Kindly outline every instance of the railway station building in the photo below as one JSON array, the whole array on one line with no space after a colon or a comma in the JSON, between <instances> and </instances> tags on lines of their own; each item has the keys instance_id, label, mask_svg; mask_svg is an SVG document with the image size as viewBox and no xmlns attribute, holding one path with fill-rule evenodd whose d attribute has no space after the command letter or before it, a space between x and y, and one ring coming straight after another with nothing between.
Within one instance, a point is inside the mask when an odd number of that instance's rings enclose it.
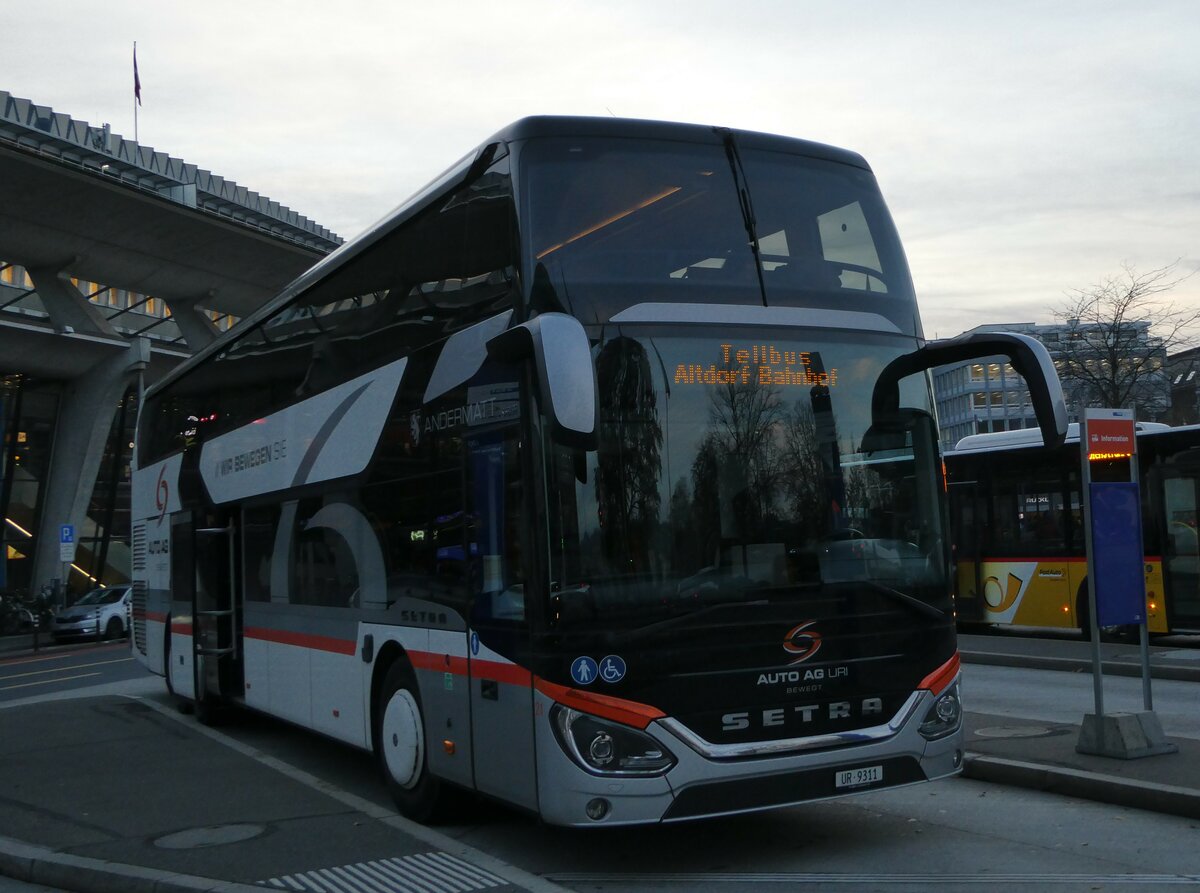
<instances>
[{"instance_id":1,"label":"railway station building","mask_svg":"<svg viewBox=\"0 0 1200 893\"><path fill-rule=\"evenodd\" d=\"M127 581L130 573L129 485L133 432L140 391L208 343L341 243L340 237L278 202L205 169L50 108L0 91L0 594L36 595L49 583L74 593ZM73 531L74 559L63 561L63 527Z\"/></svg>"}]
</instances>

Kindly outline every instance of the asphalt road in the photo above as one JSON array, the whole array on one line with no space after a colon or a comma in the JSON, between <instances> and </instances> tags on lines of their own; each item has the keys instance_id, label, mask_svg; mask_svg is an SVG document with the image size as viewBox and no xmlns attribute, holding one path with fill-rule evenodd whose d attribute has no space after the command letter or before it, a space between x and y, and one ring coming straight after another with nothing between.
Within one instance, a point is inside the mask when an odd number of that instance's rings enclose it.
<instances>
[{"instance_id":1,"label":"asphalt road","mask_svg":"<svg viewBox=\"0 0 1200 893\"><path fill-rule=\"evenodd\" d=\"M109 643L88 643L54 646L38 652L0 659L0 703L75 692L81 689L149 676L133 657L127 639Z\"/></svg>"},{"instance_id":2,"label":"asphalt road","mask_svg":"<svg viewBox=\"0 0 1200 893\"><path fill-rule=\"evenodd\" d=\"M455 820L436 831L562 886L581 891L706 890L737 893L769 887L810 891L1007 889L1064 891L1143 891L1163 887L1200 888L1200 866L1195 857L1198 822L963 779L956 779L899 790L874 792L830 802L748 816L668 827L580 832L545 827L531 817L487 801L464 797ZM390 809L370 756L262 716L235 710L221 728L201 729L191 717L172 716L181 736L202 737L217 747L235 748L261 762L263 772L284 772L325 793L336 792L347 803ZM80 646L67 652L0 661L0 696L11 699L0 710L0 724L21 703L108 692L169 706L160 680L146 677L121 646ZM1030 718L1089 708L1090 676L1006 667L967 666L968 708ZM1156 705L1169 725L1188 734L1188 705L1194 714L1195 685L1155 683ZM294 853L295 871L310 870L309 854ZM351 808L345 822L369 824L368 816ZM1115 683L1129 684L1136 698L1141 689L1132 679ZM1113 699L1126 696L1111 686Z\"/></svg>"}]
</instances>

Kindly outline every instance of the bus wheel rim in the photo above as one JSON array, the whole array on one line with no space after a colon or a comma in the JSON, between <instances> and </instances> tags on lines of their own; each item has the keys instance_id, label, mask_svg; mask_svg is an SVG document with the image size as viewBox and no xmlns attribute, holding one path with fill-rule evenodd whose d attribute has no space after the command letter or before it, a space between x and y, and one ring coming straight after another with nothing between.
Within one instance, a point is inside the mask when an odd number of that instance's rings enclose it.
<instances>
[{"instance_id":1,"label":"bus wheel rim","mask_svg":"<svg viewBox=\"0 0 1200 893\"><path fill-rule=\"evenodd\" d=\"M388 771L394 781L404 789L411 789L419 781L423 760L424 743L420 711L415 699L409 691L402 689L393 693L386 706L383 718L381 732L384 757Z\"/></svg>"}]
</instances>

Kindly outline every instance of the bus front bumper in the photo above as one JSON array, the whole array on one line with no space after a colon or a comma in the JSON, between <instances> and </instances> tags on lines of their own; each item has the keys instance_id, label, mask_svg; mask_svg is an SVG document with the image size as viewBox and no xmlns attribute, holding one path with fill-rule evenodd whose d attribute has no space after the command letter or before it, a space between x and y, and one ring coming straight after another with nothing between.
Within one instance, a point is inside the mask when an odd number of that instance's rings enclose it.
<instances>
[{"instance_id":1,"label":"bus front bumper","mask_svg":"<svg viewBox=\"0 0 1200 893\"><path fill-rule=\"evenodd\" d=\"M679 737L662 721L654 721L645 729L676 757L677 763L663 775L646 777L599 776L583 769L564 752L548 723L538 723L539 807L544 821L573 828L670 822L751 812L906 785L956 775L962 770L963 734L961 723L956 731L930 742L919 732L920 721L934 701L933 693L921 691L905 722L887 738L817 750L800 750L763 756L716 758L703 754ZM551 703L547 698L542 715L548 715Z\"/></svg>"}]
</instances>

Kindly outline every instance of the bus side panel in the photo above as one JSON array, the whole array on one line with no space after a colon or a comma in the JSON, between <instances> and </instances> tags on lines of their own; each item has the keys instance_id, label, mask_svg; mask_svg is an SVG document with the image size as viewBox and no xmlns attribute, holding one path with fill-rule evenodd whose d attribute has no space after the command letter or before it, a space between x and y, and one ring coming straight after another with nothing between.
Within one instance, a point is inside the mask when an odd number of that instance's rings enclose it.
<instances>
[{"instance_id":1,"label":"bus side panel","mask_svg":"<svg viewBox=\"0 0 1200 893\"><path fill-rule=\"evenodd\" d=\"M430 667L428 672L417 669L425 715L425 724L431 745L427 751L431 770L441 777L467 787L473 787L475 783L473 768L474 759L469 680L467 669L467 633L460 630L430 630L428 636L428 659L416 661ZM448 740L453 742L453 748L443 747L442 742Z\"/></svg>"},{"instance_id":2,"label":"bus side panel","mask_svg":"<svg viewBox=\"0 0 1200 893\"><path fill-rule=\"evenodd\" d=\"M170 630L170 646L168 676L172 690L179 695L192 699L196 698L193 643L192 602L173 600L170 604L169 616Z\"/></svg>"},{"instance_id":3,"label":"bus side panel","mask_svg":"<svg viewBox=\"0 0 1200 893\"><path fill-rule=\"evenodd\" d=\"M132 563L134 594L132 649L139 662L152 672L162 676L167 673L165 649L170 611L171 563L171 513L179 510L178 480L183 455L177 455L143 468L135 468L132 481L131 504L133 558Z\"/></svg>"},{"instance_id":4,"label":"bus side panel","mask_svg":"<svg viewBox=\"0 0 1200 893\"><path fill-rule=\"evenodd\" d=\"M363 623L362 636L372 636L376 655L390 651L390 645L401 646L415 674L425 728L425 753L431 773L465 787L474 787L470 753L470 708L467 698L466 640L462 633L377 623ZM371 684L374 673L387 671L376 659L369 672L362 674L362 702L365 706L364 725L369 748L371 741L371 725L377 705L371 704ZM446 740L455 745L451 748L444 746Z\"/></svg>"},{"instance_id":5,"label":"bus side panel","mask_svg":"<svg viewBox=\"0 0 1200 893\"><path fill-rule=\"evenodd\" d=\"M986 559L982 562L981 579L985 622L1003 624L1020 622L1015 619L1028 592L1030 582L1033 578L1036 562L1024 562Z\"/></svg>"},{"instance_id":6,"label":"bus side panel","mask_svg":"<svg viewBox=\"0 0 1200 893\"><path fill-rule=\"evenodd\" d=\"M1148 632L1166 634L1169 630L1165 599L1165 587L1162 558L1158 556L1147 556L1145 560L1147 611Z\"/></svg>"},{"instance_id":7,"label":"bus side panel","mask_svg":"<svg viewBox=\"0 0 1200 893\"><path fill-rule=\"evenodd\" d=\"M164 677L166 672L164 651L166 623L165 598L160 593L158 599L147 596L144 625L146 640L145 654L135 648L134 653L139 662L151 672Z\"/></svg>"},{"instance_id":8,"label":"bus side panel","mask_svg":"<svg viewBox=\"0 0 1200 893\"><path fill-rule=\"evenodd\" d=\"M1019 625L1059 628L1071 628L1073 592L1070 588L1069 560L1058 558L1046 558L1037 561L1033 566L1023 562L1013 562L1007 572L1010 577L1019 574L1029 574L1025 589L1012 622ZM1007 585L1012 586L1012 579L1007 579Z\"/></svg>"},{"instance_id":9,"label":"bus side panel","mask_svg":"<svg viewBox=\"0 0 1200 893\"><path fill-rule=\"evenodd\" d=\"M269 639L268 643L269 713L309 727L312 720L311 693L311 657L309 649ZM247 638L251 632L247 629Z\"/></svg>"},{"instance_id":10,"label":"bus side panel","mask_svg":"<svg viewBox=\"0 0 1200 893\"><path fill-rule=\"evenodd\" d=\"M131 649L139 663L157 675L165 675L164 653L167 606L169 580L164 581L157 556L151 556L147 539L147 523L135 522L132 526L132 571L133 595L131 607L132 628L131 635Z\"/></svg>"},{"instance_id":11,"label":"bus side panel","mask_svg":"<svg viewBox=\"0 0 1200 893\"><path fill-rule=\"evenodd\" d=\"M1167 633L1169 629L1164 599L1164 584L1161 558L1157 556L1145 558L1145 583L1147 607L1148 631L1152 633ZM1088 596L1087 587L1087 563L1085 557L1072 558L1068 563L1070 575L1070 596L1072 600L1071 618L1074 626L1079 627L1086 610Z\"/></svg>"},{"instance_id":12,"label":"bus side panel","mask_svg":"<svg viewBox=\"0 0 1200 893\"><path fill-rule=\"evenodd\" d=\"M270 660L270 643L264 639L244 634L240 643L243 651L244 683L244 701L247 706L265 712L270 712L271 707ZM268 610L263 603L246 601L243 604L244 629L256 629L268 626Z\"/></svg>"},{"instance_id":13,"label":"bus side panel","mask_svg":"<svg viewBox=\"0 0 1200 893\"><path fill-rule=\"evenodd\" d=\"M472 638L470 669L472 732L488 742L488 749L476 751L475 768L476 787L480 791L533 810L538 810L537 762L535 752L532 676L530 672Z\"/></svg>"},{"instance_id":14,"label":"bus side panel","mask_svg":"<svg viewBox=\"0 0 1200 893\"><path fill-rule=\"evenodd\" d=\"M246 602L243 644L246 704L279 717L308 726L321 733L356 746L365 747L363 703L359 694L365 667L358 655L360 640L357 613L341 608Z\"/></svg>"},{"instance_id":15,"label":"bus side panel","mask_svg":"<svg viewBox=\"0 0 1200 893\"><path fill-rule=\"evenodd\" d=\"M402 648L416 676L423 717L428 765L435 775L470 789L474 784L472 765L472 739L466 663L465 632L362 623L359 646L368 634L372 637L376 656L390 651L393 644ZM385 672L387 667L363 664L362 697L364 713L364 733L368 749L372 744L371 725L377 705L371 703L372 678L375 672ZM444 746L445 741L452 742L452 747Z\"/></svg>"},{"instance_id":16,"label":"bus side panel","mask_svg":"<svg viewBox=\"0 0 1200 893\"><path fill-rule=\"evenodd\" d=\"M976 563L971 560L959 559L955 566L955 586L957 621L961 623L979 623L986 622L986 604L976 590Z\"/></svg>"},{"instance_id":17,"label":"bus side panel","mask_svg":"<svg viewBox=\"0 0 1200 893\"><path fill-rule=\"evenodd\" d=\"M366 667L358 655L359 640L352 639L343 650L312 649L310 655L310 663L312 698L312 724L314 729L337 739L361 748L367 747L370 739L364 735L365 724L363 699L359 695Z\"/></svg>"}]
</instances>

